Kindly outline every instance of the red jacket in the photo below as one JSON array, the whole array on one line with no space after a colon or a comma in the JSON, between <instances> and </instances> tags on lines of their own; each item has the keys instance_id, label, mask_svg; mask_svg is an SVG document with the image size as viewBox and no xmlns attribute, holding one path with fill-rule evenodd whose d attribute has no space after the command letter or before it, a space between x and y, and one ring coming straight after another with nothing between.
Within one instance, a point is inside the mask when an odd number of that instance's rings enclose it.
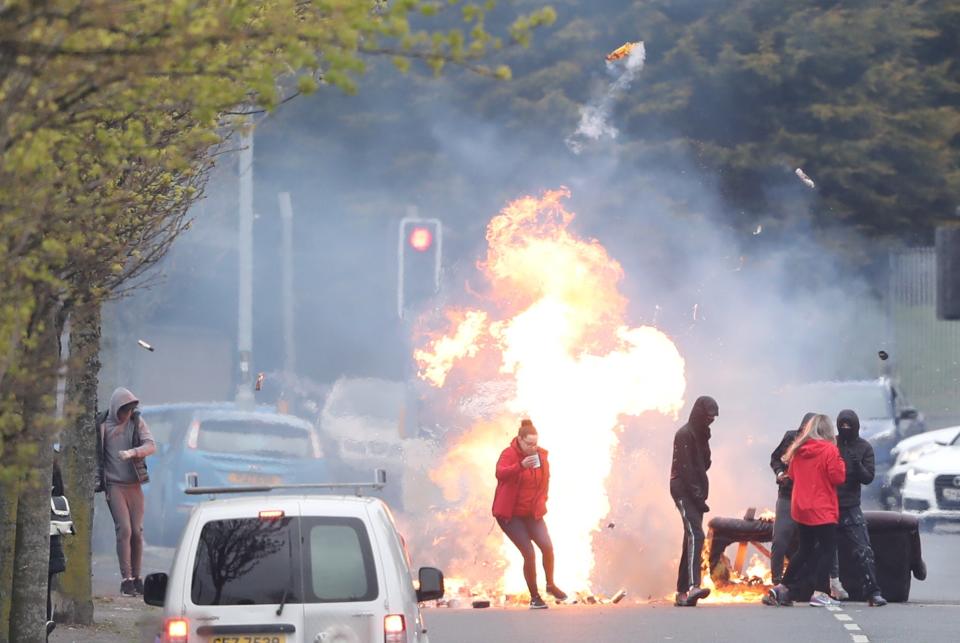
<instances>
[{"instance_id":1,"label":"red jacket","mask_svg":"<svg viewBox=\"0 0 960 643\"><path fill-rule=\"evenodd\" d=\"M548 453L545 449L537 448L541 463L540 469L524 469L520 464L525 456L520 449L515 437L509 446L501 453L496 466L496 477L498 481L493 503L492 512L495 517L508 519L514 516L521 485L537 485L531 514L534 519L540 519L545 515L549 484L549 472Z\"/></svg>"},{"instance_id":2,"label":"red jacket","mask_svg":"<svg viewBox=\"0 0 960 643\"><path fill-rule=\"evenodd\" d=\"M788 474L794 482L791 500L791 514L796 523L812 526L838 523L839 515L837 486L844 482L846 475L846 467L836 445L826 440L809 440L796 451L789 465Z\"/></svg>"}]
</instances>

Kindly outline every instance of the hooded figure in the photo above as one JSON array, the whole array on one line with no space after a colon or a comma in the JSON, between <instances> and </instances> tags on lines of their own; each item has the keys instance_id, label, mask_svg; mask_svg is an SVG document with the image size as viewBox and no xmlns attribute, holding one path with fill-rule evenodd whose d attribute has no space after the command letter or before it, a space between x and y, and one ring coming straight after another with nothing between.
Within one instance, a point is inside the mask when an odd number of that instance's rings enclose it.
<instances>
[{"instance_id":1,"label":"hooded figure","mask_svg":"<svg viewBox=\"0 0 960 643\"><path fill-rule=\"evenodd\" d=\"M680 513L683 526L683 541L677 581L676 606L696 606L698 600L709 595L710 589L701 587L701 564L704 535L702 526L703 514L709 511L707 500L709 493L709 483L707 472L711 465L711 452L709 442L711 435L710 426L718 415L718 404L711 396L701 396L695 401L687 423L677 430L674 440L670 482L670 492Z\"/></svg>"},{"instance_id":2,"label":"hooded figure","mask_svg":"<svg viewBox=\"0 0 960 643\"><path fill-rule=\"evenodd\" d=\"M115 524L117 553L122 579L120 593L131 597L143 593L143 583L140 577L143 547L143 520L145 504L141 485L149 481L144 459L156 451L155 442L148 426L136 410L139 400L128 389L120 387L112 393L109 413L97 428L98 486L105 490L107 502Z\"/></svg>"},{"instance_id":3,"label":"hooded figure","mask_svg":"<svg viewBox=\"0 0 960 643\"><path fill-rule=\"evenodd\" d=\"M838 448L845 463L847 472L845 481L838 489L839 506L843 508L861 505L861 486L870 484L875 476L875 458L873 448L869 442L859 437L860 424L858 416L853 410L845 409L840 412L837 418L838 440Z\"/></svg>"},{"instance_id":4,"label":"hooded figure","mask_svg":"<svg viewBox=\"0 0 960 643\"><path fill-rule=\"evenodd\" d=\"M839 451L846 467L845 480L838 488L839 519L837 532L838 546L838 569L842 569L845 577L852 578L851 587L855 587L858 593L866 595L870 606L884 606L888 603L882 595L877 579L875 557L869 538L866 522L861 509L861 486L872 483L875 475L875 460L873 446L859 436L859 418L853 410L845 409L838 414L837 421Z\"/></svg>"},{"instance_id":5,"label":"hooded figure","mask_svg":"<svg viewBox=\"0 0 960 643\"><path fill-rule=\"evenodd\" d=\"M815 413L807 412L803 417L798 429L786 431L781 441L771 454L770 465L775 474L778 487L778 497L776 505L770 561L773 585L781 583L785 557L795 554L795 544L797 536L797 526L791 515L791 498L793 487L793 481L787 474L787 465L782 461L782 457Z\"/></svg>"}]
</instances>

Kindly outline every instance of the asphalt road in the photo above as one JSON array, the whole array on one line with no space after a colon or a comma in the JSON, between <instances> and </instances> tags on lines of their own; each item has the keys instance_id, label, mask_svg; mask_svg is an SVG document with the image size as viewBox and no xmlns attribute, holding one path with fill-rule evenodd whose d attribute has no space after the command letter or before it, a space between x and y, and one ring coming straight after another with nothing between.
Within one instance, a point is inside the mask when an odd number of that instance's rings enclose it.
<instances>
[{"instance_id":1,"label":"asphalt road","mask_svg":"<svg viewBox=\"0 0 960 643\"><path fill-rule=\"evenodd\" d=\"M847 603L837 611L800 605L790 608L773 608L760 605L702 605L694 609L674 607L665 601L639 604L625 601L617 605L589 606L584 605L554 606L547 610L533 611L522 609L463 609L431 608L424 611L431 643L516 642L649 641L766 643L789 640L846 643L890 642L932 643L960 641L960 532L922 534L923 549L929 572L926 582L913 581L910 602L872 609L861 603ZM94 569L94 593L103 596L115 595L120 584L114 556L103 553L96 558ZM150 547L145 554L144 573L167 570L174 550ZM122 610L140 610L139 621L145 634L160 612L133 599L121 599ZM59 640L56 631L51 641L103 641L102 634L85 638L75 631ZM673 579L665 579L668 588Z\"/></svg>"}]
</instances>

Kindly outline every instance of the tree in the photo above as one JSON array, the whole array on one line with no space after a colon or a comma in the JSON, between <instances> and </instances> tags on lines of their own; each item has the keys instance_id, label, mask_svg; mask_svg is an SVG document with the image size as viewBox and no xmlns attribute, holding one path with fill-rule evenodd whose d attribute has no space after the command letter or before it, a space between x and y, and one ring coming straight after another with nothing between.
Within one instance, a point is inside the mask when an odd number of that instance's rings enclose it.
<instances>
[{"instance_id":1,"label":"tree","mask_svg":"<svg viewBox=\"0 0 960 643\"><path fill-rule=\"evenodd\" d=\"M230 143L230 133L243 123L236 117L256 105L268 110L293 93L314 91L320 82L353 92L366 55L391 55L402 68L408 58L421 59L437 72L449 61L483 74L506 77L508 69L483 67L481 57L504 43L482 27L488 4L402 0L393 3L346 0L288 0L220 2L117 0L17 1L0 6L0 284L4 297L0 320L0 513L18 529L4 529L0 538L0 614L11 630L0 632L0 640L40 640L47 543L46 531L50 444L53 431L52 383L60 363L54 347L67 319L79 311L77 331L86 350L69 365L79 414L67 427L77 430L65 471L68 481L90 484L77 468L91 459L90 384L82 369L96 368L98 306L105 298L141 284L149 269L189 223L185 212L200 195L215 154ZM411 17L441 12L459 10L462 25L443 33L414 29ZM534 27L552 21L552 11L542 10L518 19L510 39L522 43ZM80 515L89 515L93 489L76 489Z\"/></svg>"}]
</instances>

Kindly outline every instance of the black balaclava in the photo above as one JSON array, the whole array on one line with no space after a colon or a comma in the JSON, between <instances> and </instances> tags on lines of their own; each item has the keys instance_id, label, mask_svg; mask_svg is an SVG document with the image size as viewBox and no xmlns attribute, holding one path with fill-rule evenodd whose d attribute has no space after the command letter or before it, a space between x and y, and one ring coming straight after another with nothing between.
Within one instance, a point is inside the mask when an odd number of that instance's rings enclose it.
<instances>
[{"instance_id":1,"label":"black balaclava","mask_svg":"<svg viewBox=\"0 0 960 643\"><path fill-rule=\"evenodd\" d=\"M860 425L858 415L852 410L848 409L844 409L837 415L837 427L840 442L847 443L851 442L859 438L859 431Z\"/></svg>"},{"instance_id":2,"label":"black balaclava","mask_svg":"<svg viewBox=\"0 0 960 643\"><path fill-rule=\"evenodd\" d=\"M706 418L711 415L715 417L719 415L718 404L715 399L709 396L702 396L697 398L692 408L689 418L689 423L694 427L702 430L708 428L713 421Z\"/></svg>"}]
</instances>

